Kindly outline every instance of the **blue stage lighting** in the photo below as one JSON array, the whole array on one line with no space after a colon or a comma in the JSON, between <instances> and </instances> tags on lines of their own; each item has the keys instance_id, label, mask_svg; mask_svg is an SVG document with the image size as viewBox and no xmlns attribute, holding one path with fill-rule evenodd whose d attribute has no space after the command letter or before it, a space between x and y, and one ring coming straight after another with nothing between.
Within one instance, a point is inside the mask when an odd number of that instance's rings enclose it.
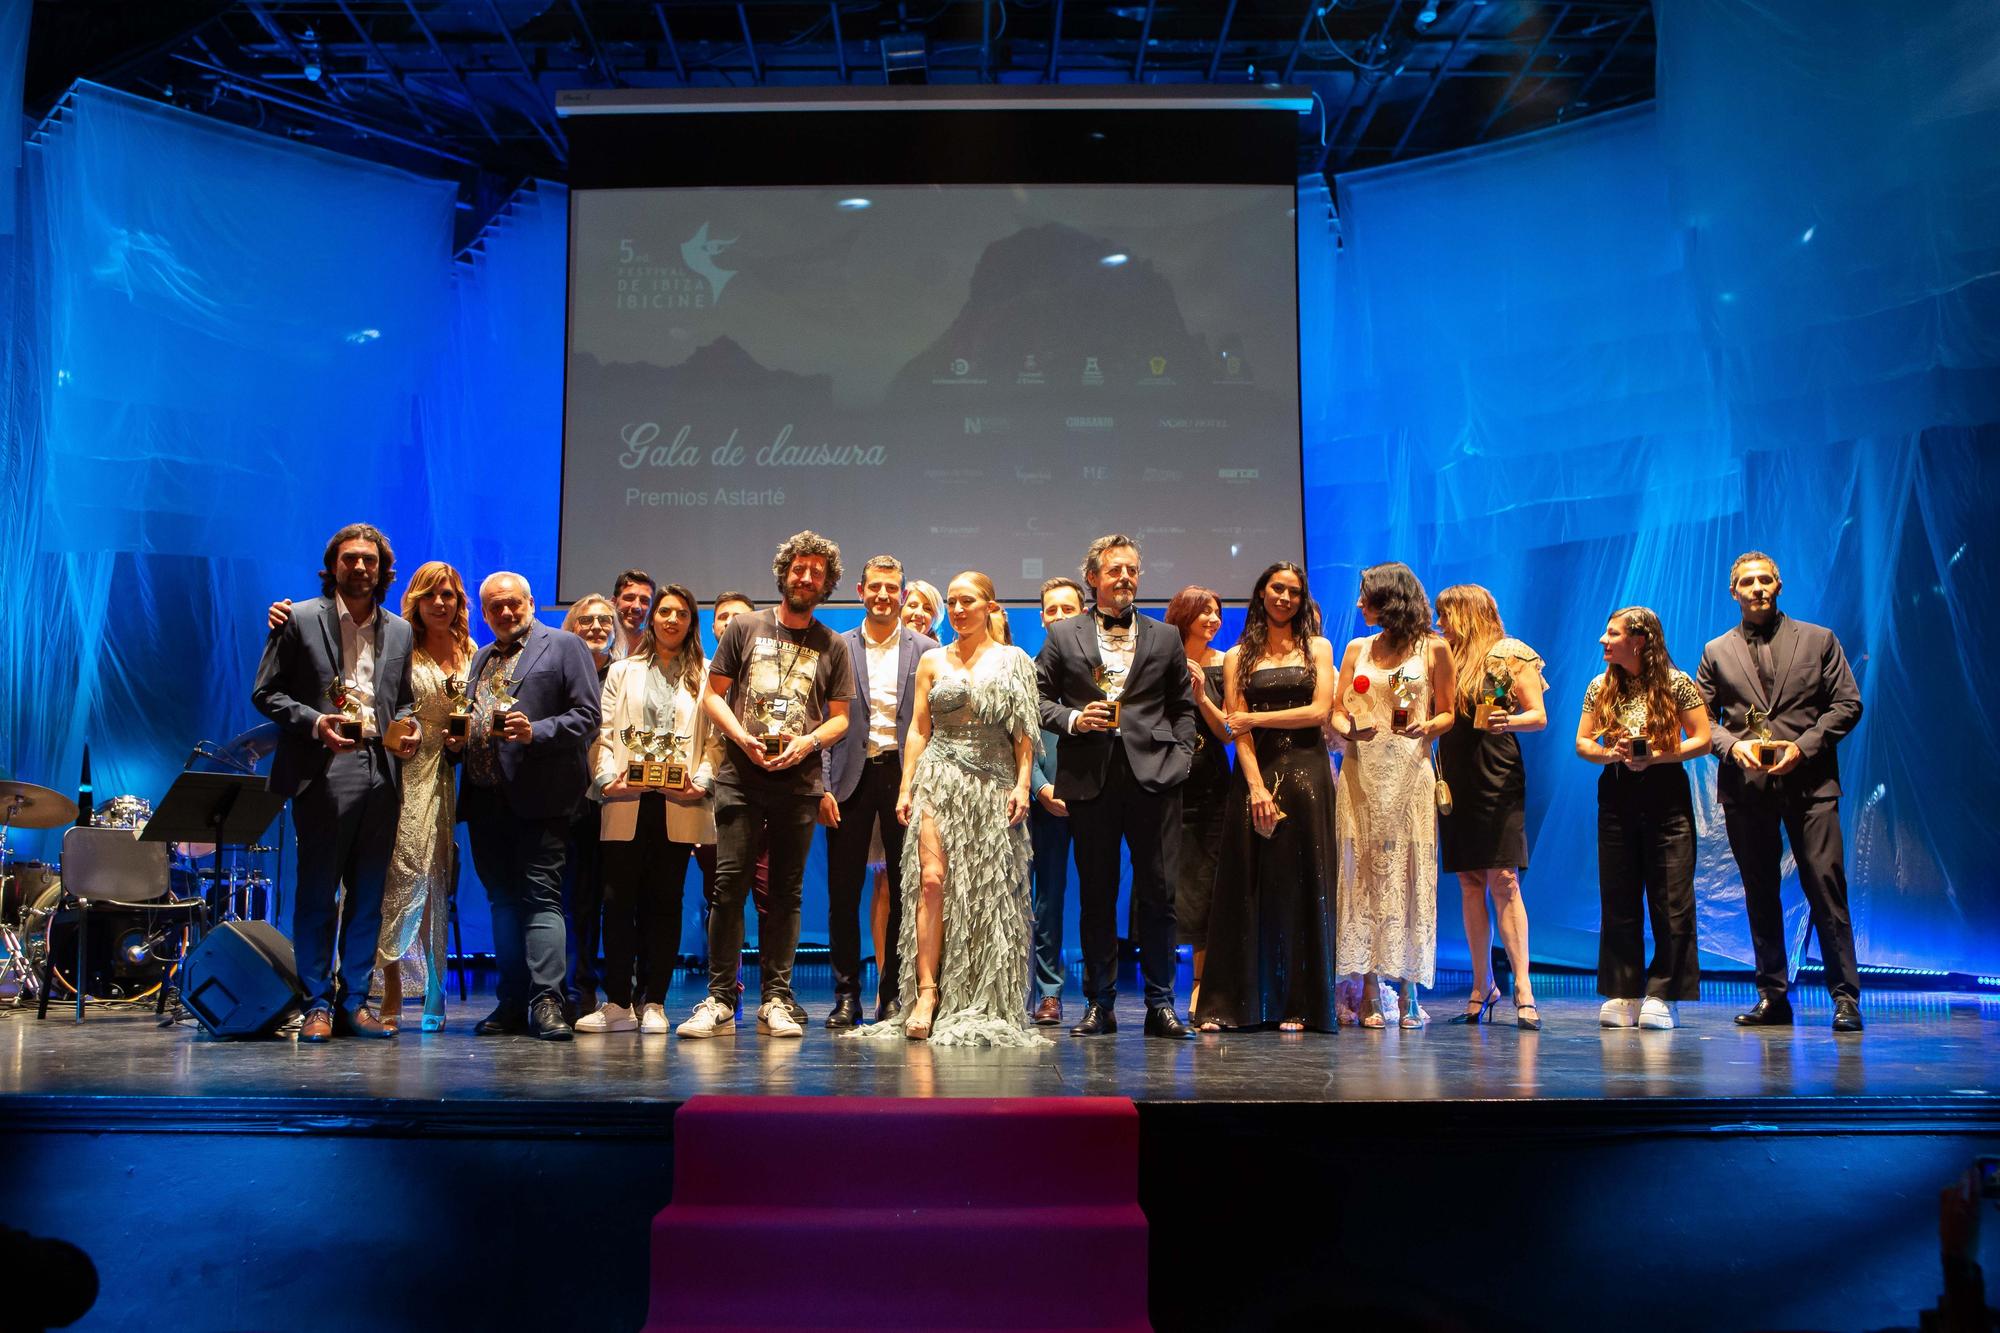
<instances>
[{"instance_id":1,"label":"blue stage lighting","mask_svg":"<svg viewBox=\"0 0 2000 1333\"><path fill-rule=\"evenodd\" d=\"M1102 257L1099 262L1104 267L1117 267L1126 264L1129 260L1129 256L1123 253L1115 253Z\"/></svg>"},{"instance_id":2,"label":"blue stage lighting","mask_svg":"<svg viewBox=\"0 0 2000 1333\"><path fill-rule=\"evenodd\" d=\"M858 197L852 197L838 201L837 206L840 210L855 212L866 210L872 206L872 201L866 198Z\"/></svg>"}]
</instances>

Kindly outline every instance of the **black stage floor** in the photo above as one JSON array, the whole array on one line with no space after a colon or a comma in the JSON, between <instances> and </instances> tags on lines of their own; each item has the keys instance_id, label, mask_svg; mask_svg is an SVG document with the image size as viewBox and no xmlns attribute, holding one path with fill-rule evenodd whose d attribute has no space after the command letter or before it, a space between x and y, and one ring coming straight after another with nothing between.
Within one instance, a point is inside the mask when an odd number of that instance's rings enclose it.
<instances>
[{"instance_id":1,"label":"black stage floor","mask_svg":"<svg viewBox=\"0 0 2000 1333\"><path fill-rule=\"evenodd\" d=\"M815 1023L802 1041L760 1039L752 1025L708 1043L622 1033L558 1044L470 1035L482 999L454 1005L446 1031L383 1042L220 1042L132 1011L94 1009L83 1023L0 1008L0 1214L13 1225L79 1242L98 1261L104 1293L78 1329L637 1328L645 1317L648 1221L672 1198L674 1107L699 1092L852 1096L1128 1096L1140 1106L1140 1202L1150 1222L1150 1314L1159 1329L1353 1327L1406 1329L1869 1330L1911 1326L1938 1294L1937 1193L1980 1153L2000 1153L2000 996L1876 991L1864 999L1865 1034L1835 1037L1824 993L1802 993L1795 1029L1738 1030L1730 1017L1752 999L1748 985L1709 985L1675 1032L1603 1031L1588 976L1536 976L1545 1030L1498 1026L1448 1027L1466 982L1441 978L1427 1030L1216 1034L1177 1044L1143 1038L1137 996L1120 1004L1121 1034L1011 1052L836 1040ZM831 1003L825 968L801 971L801 998L817 1020ZM822 1250L778 1263L862 1260L832 1234ZM856 1141L854 1171L894 1143ZM699 995L689 977L675 991L677 1020ZM893 1267L861 1265L856 1281L893 1281Z\"/></svg>"}]
</instances>

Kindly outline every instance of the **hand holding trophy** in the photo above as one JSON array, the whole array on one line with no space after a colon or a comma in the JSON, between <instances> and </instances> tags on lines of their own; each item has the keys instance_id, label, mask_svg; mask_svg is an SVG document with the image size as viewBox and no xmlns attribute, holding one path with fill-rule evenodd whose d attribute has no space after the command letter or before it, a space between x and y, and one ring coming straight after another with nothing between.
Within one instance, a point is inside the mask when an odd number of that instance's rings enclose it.
<instances>
[{"instance_id":1,"label":"hand holding trophy","mask_svg":"<svg viewBox=\"0 0 2000 1333\"><path fill-rule=\"evenodd\" d=\"M1401 734L1407 732L1411 726L1412 711L1422 682L1417 678L1406 676L1400 672L1392 678L1391 686L1394 701L1391 712L1391 730Z\"/></svg>"},{"instance_id":2,"label":"hand holding trophy","mask_svg":"<svg viewBox=\"0 0 2000 1333\"><path fill-rule=\"evenodd\" d=\"M443 688L446 696L451 702L451 710L446 720L446 738L463 742L468 738L471 718L471 703L465 678L450 675L445 679Z\"/></svg>"},{"instance_id":3,"label":"hand holding trophy","mask_svg":"<svg viewBox=\"0 0 2000 1333\"><path fill-rule=\"evenodd\" d=\"M347 681L337 676L327 689L327 697L337 711L338 718L333 725L333 732L348 744L357 744L364 738L360 703Z\"/></svg>"},{"instance_id":4,"label":"hand holding trophy","mask_svg":"<svg viewBox=\"0 0 2000 1333\"><path fill-rule=\"evenodd\" d=\"M1505 719L1512 715L1508 706L1514 684L1511 672L1504 667L1494 666L1486 671L1479 702L1475 706L1473 721L1476 729L1484 731L1505 730Z\"/></svg>"},{"instance_id":5,"label":"hand holding trophy","mask_svg":"<svg viewBox=\"0 0 2000 1333\"><path fill-rule=\"evenodd\" d=\"M489 685L491 708L489 727L496 739L510 739L508 735L510 720L515 714L514 706L519 698L511 692L512 682L503 669L493 676Z\"/></svg>"},{"instance_id":6,"label":"hand holding trophy","mask_svg":"<svg viewBox=\"0 0 2000 1333\"><path fill-rule=\"evenodd\" d=\"M1100 691L1109 710L1105 730L1116 732L1119 728L1122 706L1120 701L1126 681L1125 671L1111 669L1100 663L1092 671L1093 682Z\"/></svg>"},{"instance_id":7,"label":"hand holding trophy","mask_svg":"<svg viewBox=\"0 0 2000 1333\"><path fill-rule=\"evenodd\" d=\"M1748 711L1746 722L1750 730L1753 753L1759 768L1768 769L1782 762L1785 756L1785 748L1782 742L1775 740L1772 735L1769 711L1752 706Z\"/></svg>"},{"instance_id":8,"label":"hand holding trophy","mask_svg":"<svg viewBox=\"0 0 2000 1333\"><path fill-rule=\"evenodd\" d=\"M756 737L766 764L782 755L791 739L788 727L792 704L791 700L784 697L766 695L757 700L756 717L763 728L763 733Z\"/></svg>"}]
</instances>

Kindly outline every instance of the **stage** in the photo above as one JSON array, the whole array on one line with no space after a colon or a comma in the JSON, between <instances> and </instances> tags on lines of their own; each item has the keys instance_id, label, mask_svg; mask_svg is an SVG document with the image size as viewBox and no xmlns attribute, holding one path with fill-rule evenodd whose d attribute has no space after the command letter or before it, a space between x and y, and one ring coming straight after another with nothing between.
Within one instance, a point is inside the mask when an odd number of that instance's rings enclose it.
<instances>
[{"instance_id":1,"label":"stage","mask_svg":"<svg viewBox=\"0 0 2000 1333\"><path fill-rule=\"evenodd\" d=\"M453 1006L446 1031L383 1042L213 1042L188 1025L162 1031L148 1011L0 1017L0 1207L15 1225L80 1242L98 1262L105 1292L82 1327L321 1328L473 1325L636 1328L644 1312L647 1219L670 1199L674 1108L698 1092L842 1096L1125 1096L1140 1107L1142 1200L1152 1227L1152 1316L1158 1328L1258 1327L1337 1314L1486 1330L1580 1325L1614 1306L1627 1329L1878 1328L1910 1323L1936 1296L1935 1192L1977 1152L2000 1150L2000 1085L1993 1063L2000 996L1876 991L1865 1000L1866 1034L1836 1038L1824 993L1802 993L1795 1029L1738 1030L1729 1019L1752 998L1746 985L1710 984L1674 1033L1600 1030L1588 976L1536 976L1545 1030L1512 1026L1449 1027L1462 977L1430 993L1428 1030L1210 1034L1184 1044L1144 1039L1137 996L1121 1001L1119 1035L1021 1052L837 1040L817 1025L830 1003L828 973L805 968L799 996L815 1018L803 1041L761 1039L752 1023L709 1043L617 1033L563 1044L470 1035L484 997ZM858 1261L835 1235L804 1263ZM894 1144L855 1142L853 1170ZM699 996L698 981L681 977L676 1018ZM199 1225L179 1213L181 1197L201 1198ZM302 1286L300 1265L341 1279ZM1780 1259L1788 1274L1781 1290L1763 1280ZM1641 1309L1620 1307L1638 1289L1656 1292Z\"/></svg>"}]
</instances>

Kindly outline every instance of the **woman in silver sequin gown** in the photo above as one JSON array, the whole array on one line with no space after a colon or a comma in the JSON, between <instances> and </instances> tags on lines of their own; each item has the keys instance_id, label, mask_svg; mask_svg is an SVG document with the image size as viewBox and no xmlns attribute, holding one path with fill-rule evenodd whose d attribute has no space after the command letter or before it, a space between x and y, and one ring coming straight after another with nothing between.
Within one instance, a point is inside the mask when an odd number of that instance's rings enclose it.
<instances>
[{"instance_id":1,"label":"woman in silver sequin gown","mask_svg":"<svg viewBox=\"0 0 2000 1333\"><path fill-rule=\"evenodd\" d=\"M918 835L904 840L900 991L905 1003L890 1020L859 1030L861 1036L927 1038L934 1044L1034 1047L1051 1044L1028 1023L1026 1006L1031 932L1030 845L1024 818L1029 807L1029 771L1041 735L1033 665L1022 651L998 640L993 621L1005 616L985 575L969 571L950 583L945 601L957 637L951 646L924 654L912 687L917 692L897 816Z\"/></svg>"}]
</instances>

